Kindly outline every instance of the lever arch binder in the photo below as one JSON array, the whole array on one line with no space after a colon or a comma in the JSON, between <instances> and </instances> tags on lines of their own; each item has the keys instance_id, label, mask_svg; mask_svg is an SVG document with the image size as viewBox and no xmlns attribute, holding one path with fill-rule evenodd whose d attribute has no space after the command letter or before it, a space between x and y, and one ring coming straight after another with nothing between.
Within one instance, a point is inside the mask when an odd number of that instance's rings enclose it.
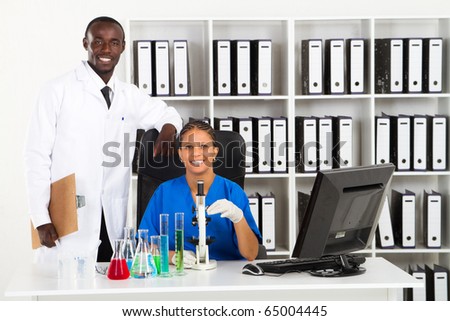
<instances>
[{"instance_id":1,"label":"lever arch binder","mask_svg":"<svg viewBox=\"0 0 450 321\"><path fill-rule=\"evenodd\" d=\"M317 172L317 129L316 118L312 117L302 116L295 116L296 135L296 139L295 137L296 145L295 151L296 155L296 167L298 172Z\"/></svg>"},{"instance_id":2,"label":"lever arch binder","mask_svg":"<svg viewBox=\"0 0 450 321\"><path fill-rule=\"evenodd\" d=\"M422 92L422 56L423 52L422 45L422 39L404 39L404 80L405 92L410 93L418 93Z\"/></svg>"},{"instance_id":3,"label":"lever arch binder","mask_svg":"<svg viewBox=\"0 0 450 321\"><path fill-rule=\"evenodd\" d=\"M344 39L327 39L325 42L325 86L326 84L325 91L328 94L345 94L344 72L345 68L344 66L345 60Z\"/></svg>"},{"instance_id":4,"label":"lever arch binder","mask_svg":"<svg viewBox=\"0 0 450 321\"><path fill-rule=\"evenodd\" d=\"M409 265L408 269L408 273L412 275L415 278L423 282L423 287L405 289L406 295L406 299L409 301L426 301L426 291L427 293L426 287L427 289L426 282L426 277L425 268L419 265L414 265L416 266Z\"/></svg>"},{"instance_id":5,"label":"lever arch binder","mask_svg":"<svg viewBox=\"0 0 450 321\"><path fill-rule=\"evenodd\" d=\"M249 40L232 40L231 43L231 91L232 95L251 95L251 75L250 77L251 57L250 52L251 46Z\"/></svg>"},{"instance_id":6,"label":"lever arch binder","mask_svg":"<svg viewBox=\"0 0 450 321\"><path fill-rule=\"evenodd\" d=\"M426 301L448 301L449 297L448 292L448 277L449 272L447 268L436 264L434 264L432 269L427 265L425 265L426 285Z\"/></svg>"},{"instance_id":7,"label":"lever arch binder","mask_svg":"<svg viewBox=\"0 0 450 321\"><path fill-rule=\"evenodd\" d=\"M407 171L411 170L411 125L410 116L401 114L397 115L399 116L390 115L390 129L391 161L396 167L396 171Z\"/></svg>"},{"instance_id":8,"label":"lever arch binder","mask_svg":"<svg viewBox=\"0 0 450 321\"><path fill-rule=\"evenodd\" d=\"M353 166L353 119L349 116L333 116L333 158L333 168L340 168L349 167Z\"/></svg>"},{"instance_id":9,"label":"lever arch binder","mask_svg":"<svg viewBox=\"0 0 450 321\"><path fill-rule=\"evenodd\" d=\"M275 198L274 194L270 193L271 194L263 196L257 192L260 202L260 208L261 212L259 224L260 231L262 235L262 239L263 243L267 250L275 250L275 215Z\"/></svg>"},{"instance_id":10,"label":"lever arch binder","mask_svg":"<svg viewBox=\"0 0 450 321\"><path fill-rule=\"evenodd\" d=\"M429 170L436 171L441 171L447 169L447 155L448 151L447 142L447 116L443 115L426 115L427 121L427 165Z\"/></svg>"},{"instance_id":11,"label":"lever arch binder","mask_svg":"<svg viewBox=\"0 0 450 321\"><path fill-rule=\"evenodd\" d=\"M443 64L443 38L424 38L423 41L423 92L434 93L438 93L442 92L442 76Z\"/></svg>"},{"instance_id":12,"label":"lever arch binder","mask_svg":"<svg viewBox=\"0 0 450 321\"><path fill-rule=\"evenodd\" d=\"M253 95L272 95L272 40L251 40L251 90Z\"/></svg>"},{"instance_id":13,"label":"lever arch binder","mask_svg":"<svg viewBox=\"0 0 450 321\"><path fill-rule=\"evenodd\" d=\"M403 39L396 39L386 38L384 39L375 39L375 92L383 94L386 93L399 93L403 92Z\"/></svg>"},{"instance_id":14,"label":"lever arch binder","mask_svg":"<svg viewBox=\"0 0 450 321\"><path fill-rule=\"evenodd\" d=\"M366 92L365 86L367 85L365 80L367 71L367 58L366 39L347 39L346 43L347 65L347 90L349 94L362 94Z\"/></svg>"},{"instance_id":15,"label":"lever arch binder","mask_svg":"<svg viewBox=\"0 0 450 321\"><path fill-rule=\"evenodd\" d=\"M174 91L174 95L186 96L190 95L191 88L190 79L189 59L188 48L188 42L185 40L175 40L173 43L173 66L174 82L173 87Z\"/></svg>"},{"instance_id":16,"label":"lever arch binder","mask_svg":"<svg viewBox=\"0 0 450 321\"><path fill-rule=\"evenodd\" d=\"M158 96L170 96L170 80L169 57L169 41L152 41L152 52L153 66L152 83L153 87L152 89L153 95Z\"/></svg>"},{"instance_id":17,"label":"lever arch binder","mask_svg":"<svg viewBox=\"0 0 450 321\"><path fill-rule=\"evenodd\" d=\"M328 116L322 117L316 117L317 134L317 138L318 144L317 143L318 157L318 170L324 170L331 169L333 166L333 158L332 154L333 146L333 142L332 117Z\"/></svg>"},{"instance_id":18,"label":"lever arch binder","mask_svg":"<svg viewBox=\"0 0 450 321\"><path fill-rule=\"evenodd\" d=\"M382 116L375 116L376 126L375 125L376 140L376 149L375 151L376 155L375 164L381 164L390 163L391 139L390 132L391 134L390 117L382 112Z\"/></svg>"},{"instance_id":19,"label":"lever arch binder","mask_svg":"<svg viewBox=\"0 0 450 321\"><path fill-rule=\"evenodd\" d=\"M233 131L233 122L231 118L223 118L215 117L214 120L214 129L218 130L227 131Z\"/></svg>"},{"instance_id":20,"label":"lever arch binder","mask_svg":"<svg viewBox=\"0 0 450 321\"><path fill-rule=\"evenodd\" d=\"M151 41L134 41L133 46L134 44L133 56L134 54L134 83L145 93L152 96L152 50Z\"/></svg>"},{"instance_id":21,"label":"lever arch binder","mask_svg":"<svg viewBox=\"0 0 450 321\"><path fill-rule=\"evenodd\" d=\"M442 198L441 194L432 190L431 192L424 190L423 207L423 229L424 243L426 247L431 248L441 248L441 233L442 211Z\"/></svg>"},{"instance_id":22,"label":"lever arch binder","mask_svg":"<svg viewBox=\"0 0 450 321\"><path fill-rule=\"evenodd\" d=\"M253 138L253 123L251 118L244 118L232 117L233 125L233 131L238 132L242 137L244 141L246 146L245 157L245 173L253 173L253 147L256 143Z\"/></svg>"},{"instance_id":23,"label":"lever arch binder","mask_svg":"<svg viewBox=\"0 0 450 321\"><path fill-rule=\"evenodd\" d=\"M317 94L323 94L323 57L322 40L318 39L311 39L309 40L302 40L301 62L302 84L302 90L304 95Z\"/></svg>"},{"instance_id":24,"label":"lever arch binder","mask_svg":"<svg viewBox=\"0 0 450 321\"><path fill-rule=\"evenodd\" d=\"M214 81L213 88L215 96L220 95L231 95L231 44L230 40L213 40L213 73Z\"/></svg>"},{"instance_id":25,"label":"lever arch binder","mask_svg":"<svg viewBox=\"0 0 450 321\"><path fill-rule=\"evenodd\" d=\"M417 170L424 171L427 169L427 165L428 151L427 146L428 140L427 135L428 131L427 126L427 119L425 115L414 115L412 119L412 136L413 142L412 146L413 160L412 164L413 170Z\"/></svg>"},{"instance_id":26,"label":"lever arch binder","mask_svg":"<svg viewBox=\"0 0 450 321\"><path fill-rule=\"evenodd\" d=\"M271 132L271 118L267 117L255 118L257 117L251 117L253 124L252 123L253 131L253 138L255 142L253 145L253 153L254 169L259 173L271 173L271 165L272 161L271 156L271 141L272 137Z\"/></svg>"},{"instance_id":27,"label":"lever arch binder","mask_svg":"<svg viewBox=\"0 0 450 321\"><path fill-rule=\"evenodd\" d=\"M392 207L392 217L394 232L394 236L396 244L404 248L415 248L416 244L416 231L415 233L416 225L415 223L416 219L416 213L415 209L416 205L416 196L414 192L407 190L403 193L393 189L391 197Z\"/></svg>"},{"instance_id":28,"label":"lever arch binder","mask_svg":"<svg viewBox=\"0 0 450 321\"><path fill-rule=\"evenodd\" d=\"M378 224L376 238L376 244L381 248L394 248L394 240L392 223L388 197L386 195L385 201L383 205Z\"/></svg>"},{"instance_id":29,"label":"lever arch binder","mask_svg":"<svg viewBox=\"0 0 450 321\"><path fill-rule=\"evenodd\" d=\"M261 216L259 204L259 199L256 193L251 195L248 195L249 204L251 213L258 228L259 229L260 216Z\"/></svg>"},{"instance_id":30,"label":"lever arch binder","mask_svg":"<svg viewBox=\"0 0 450 321\"><path fill-rule=\"evenodd\" d=\"M287 172L287 117L273 117L272 120L272 159L273 161L272 172L277 173L283 173Z\"/></svg>"}]
</instances>

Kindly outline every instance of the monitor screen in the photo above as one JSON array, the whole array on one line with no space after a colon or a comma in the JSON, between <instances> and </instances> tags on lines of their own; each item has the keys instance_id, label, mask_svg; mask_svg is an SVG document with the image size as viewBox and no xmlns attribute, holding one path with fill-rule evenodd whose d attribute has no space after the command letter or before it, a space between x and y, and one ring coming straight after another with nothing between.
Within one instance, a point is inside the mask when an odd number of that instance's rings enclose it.
<instances>
[{"instance_id":1,"label":"monitor screen","mask_svg":"<svg viewBox=\"0 0 450 321\"><path fill-rule=\"evenodd\" d=\"M301 215L300 228L292 256L298 258L318 258L330 255L343 255L366 248L371 242L374 235L385 196L388 187L395 167L391 164L384 164L318 171L311 194L307 202L306 209Z\"/></svg>"}]
</instances>

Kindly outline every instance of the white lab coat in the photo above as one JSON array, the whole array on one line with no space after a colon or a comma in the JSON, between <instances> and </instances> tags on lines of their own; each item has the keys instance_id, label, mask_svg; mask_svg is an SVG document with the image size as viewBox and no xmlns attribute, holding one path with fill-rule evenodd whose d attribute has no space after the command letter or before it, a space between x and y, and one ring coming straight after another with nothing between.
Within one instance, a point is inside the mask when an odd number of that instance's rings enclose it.
<instances>
[{"instance_id":1,"label":"white lab coat","mask_svg":"<svg viewBox=\"0 0 450 321\"><path fill-rule=\"evenodd\" d=\"M78 232L62 239L60 243L69 248L79 250L88 250L97 248L99 238L102 207L104 211L106 225L111 243L115 239L123 237L123 229L126 223L126 216L131 168L137 128L149 129L154 128L160 130L165 123L173 123L179 132L182 122L180 116L173 107L169 107L161 100L152 98L140 91L136 86L115 80L114 98L109 110L101 93L82 63L73 71L48 83L43 89L31 119L25 153L25 159L29 213L34 226L39 226L50 222L48 208L51 183L70 174L75 172L77 194L85 196L86 206L78 210ZM55 258L56 249L41 247L38 252L39 259L48 259Z\"/></svg>"}]
</instances>

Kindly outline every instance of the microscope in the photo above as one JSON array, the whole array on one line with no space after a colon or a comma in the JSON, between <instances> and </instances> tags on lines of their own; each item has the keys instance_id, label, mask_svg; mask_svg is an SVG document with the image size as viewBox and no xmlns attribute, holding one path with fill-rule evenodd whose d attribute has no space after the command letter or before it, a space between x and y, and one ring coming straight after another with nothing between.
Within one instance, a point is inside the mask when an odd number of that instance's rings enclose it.
<instances>
[{"instance_id":1,"label":"microscope","mask_svg":"<svg viewBox=\"0 0 450 321\"><path fill-rule=\"evenodd\" d=\"M192 225L197 225L199 229L199 234L198 238L193 237L188 241L196 246L196 263L192 267L192 269L201 270L206 270L215 269L217 266L217 261L209 259L209 254L208 245L214 241L214 238L206 236L206 226L210 219L206 218L206 214L204 188L204 180L198 180L197 182L196 207L194 210L195 215L192 221Z\"/></svg>"}]
</instances>

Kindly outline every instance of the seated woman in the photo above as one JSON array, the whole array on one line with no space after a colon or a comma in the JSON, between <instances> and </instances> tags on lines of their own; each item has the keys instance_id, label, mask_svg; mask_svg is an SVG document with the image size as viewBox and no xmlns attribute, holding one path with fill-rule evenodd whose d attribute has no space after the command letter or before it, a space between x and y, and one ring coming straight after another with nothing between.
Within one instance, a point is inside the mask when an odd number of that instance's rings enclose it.
<instances>
[{"instance_id":1,"label":"seated woman","mask_svg":"<svg viewBox=\"0 0 450 321\"><path fill-rule=\"evenodd\" d=\"M147 207L141 222L139 228L149 230L149 235L160 235L159 218L160 213L169 213L169 245L171 262L174 252L175 243L174 218L174 212L184 212L185 218L184 230L185 238L198 237L198 226L192 226L193 211L197 192L197 180L204 180L205 207L210 219L206 227L206 235L216 238L209 246L209 258L217 260L234 260L241 259L254 260L258 253L258 246L261 236L251 213L247 196L239 185L214 173L212 164L218 152L214 131L210 125L202 121L193 121L185 125L180 133L180 142L178 148L178 154L185 167L185 175L168 181L161 184L154 193ZM187 267L193 261L196 246L186 241L184 260Z\"/></svg>"}]
</instances>

